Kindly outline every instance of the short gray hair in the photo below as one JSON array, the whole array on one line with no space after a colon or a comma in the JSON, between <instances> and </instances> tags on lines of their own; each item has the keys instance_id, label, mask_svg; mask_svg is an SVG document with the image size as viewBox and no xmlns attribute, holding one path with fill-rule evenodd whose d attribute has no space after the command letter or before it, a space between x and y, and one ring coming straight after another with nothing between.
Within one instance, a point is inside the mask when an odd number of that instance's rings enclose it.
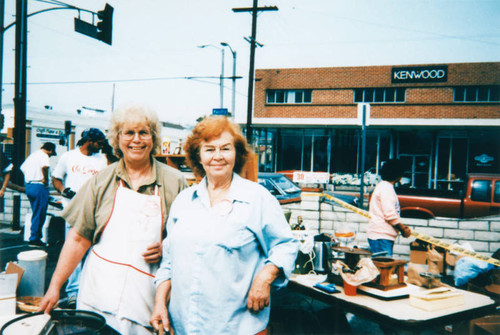
<instances>
[{"instance_id":1,"label":"short gray hair","mask_svg":"<svg viewBox=\"0 0 500 335\"><path fill-rule=\"evenodd\" d=\"M124 123L132 122L146 124L151 132L153 141L153 149L151 153L153 155L158 153L161 145L161 132L162 126L156 113L148 107L138 104L129 104L114 111L110 123L108 135L109 142L113 148L116 155L120 158L124 156L119 147L119 134Z\"/></svg>"}]
</instances>

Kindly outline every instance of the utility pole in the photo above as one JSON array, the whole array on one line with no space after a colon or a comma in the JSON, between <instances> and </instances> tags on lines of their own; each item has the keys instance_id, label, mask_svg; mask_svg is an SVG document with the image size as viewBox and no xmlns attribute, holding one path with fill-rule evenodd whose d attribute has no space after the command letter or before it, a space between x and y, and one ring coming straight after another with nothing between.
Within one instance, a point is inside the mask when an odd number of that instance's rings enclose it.
<instances>
[{"instance_id":1,"label":"utility pole","mask_svg":"<svg viewBox=\"0 0 500 335\"><path fill-rule=\"evenodd\" d=\"M247 142L252 146L252 120L253 98L254 73L255 61L256 34L257 26L257 15L259 11L276 11L279 9L275 6L258 7L258 0L253 0L253 6L250 8L232 8L233 12L237 13L242 12L252 12L252 34L250 40L250 56L249 77L248 94L247 115L246 134Z\"/></svg>"},{"instance_id":2,"label":"utility pole","mask_svg":"<svg viewBox=\"0 0 500 335\"><path fill-rule=\"evenodd\" d=\"M14 107L15 111L14 134L14 142L13 163L16 168L13 172L13 182L19 185L23 185L22 175L17 168L21 165L24 160L26 152L26 134L25 130L26 124L26 107L27 75L27 22L28 0L16 0L16 14L15 69L15 84Z\"/></svg>"}]
</instances>

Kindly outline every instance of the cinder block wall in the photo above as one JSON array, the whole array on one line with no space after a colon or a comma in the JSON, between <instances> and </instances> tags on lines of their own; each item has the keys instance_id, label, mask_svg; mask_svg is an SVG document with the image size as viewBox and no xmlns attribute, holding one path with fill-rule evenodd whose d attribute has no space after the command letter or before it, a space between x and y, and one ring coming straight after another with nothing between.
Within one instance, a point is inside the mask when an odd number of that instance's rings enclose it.
<instances>
[{"instance_id":1,"label":"cinder block wall","mask_svg":"<svg viewBox=\"0 0 500 335\"><path fill-rule=\"evenodd\" d=\"M283 205L284 211L291 211L290 225L296 224L298 216L302 217L304 226L309 233L313 235L324 233L334 234L334 232L346 228L350 228L357 232L356 239L351 243L361 246L368 247L366 234L368 223L368 219L340 206L322 202L320 202L320 193L303 193L301 202ZM477 219L456 219L442 218L426 220L420 219L404 219L405 224L417 231L443 240L450 243L454 243L458 241L470 243L474 250L488 256L500 248L500 216ZM13 207L13 198L15 194L21 195L20 225L24 227L25 214L31 211L29 201L24 193L8 190L4 196L4 212L0 214L0 221L6 223L12 223ZM406 239L399 236L396 241L394 252L396 258L409 260L409 244L414 238ZM59 210L49 207L49 212L57 212Z\"/></svg>"},{"instance_id":2,"label":"cinder block wall","mask_svg":"<svg viewBox=\"0 0 500 335\"><path fill-rule=\"evenodd\" d=\"M20 215L20 225L23 227L26 214L31 211L30 204L26 194L8 189L7 189L4 195L4 211L0 213L0 221L11 225L13 218L13 203L14 195L20 195L21 204Z\"/></svg>"},{"instance_id":3,"label":"cinder block wall","mask_svg":"<svg viewBox=\"0 0 500 335\"><path fill-rule=\"evenodd\" d=\"M425 220L421 219L403 219L404 223L412 229L422 233L445 241L449 243L468 242L474 250L488 256L500 248L500 216L477 219L459 219L441 218ZM291 211L290 224L295 225L298 216L302 216L304 225L310 234L328 233L332 234L337 230L341 230L345 227L353 229L357 234L353 244L366 247L368 246L366 233L368 225L368 219L361 215L339 206L328 203L321 203L319 194L303 193L301 203L283 205L284 211ZM415 238L408 239L398 236L394 249L394 258L409 260L410 249L409 245Z\"/></svg>"}]
</instances>

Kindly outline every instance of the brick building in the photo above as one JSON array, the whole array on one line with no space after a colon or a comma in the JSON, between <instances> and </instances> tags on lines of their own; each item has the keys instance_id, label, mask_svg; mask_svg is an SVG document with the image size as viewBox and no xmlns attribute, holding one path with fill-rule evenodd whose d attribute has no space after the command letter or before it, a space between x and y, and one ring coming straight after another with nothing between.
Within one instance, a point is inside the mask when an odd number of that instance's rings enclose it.
<instances>
[{"instance_id":1,"label":"brick building","mask_svg":"<svg viewBox=\"0 0 500 335\"><path fill-rule=\"evenodd\" d=\"M255 87L253 125L255 147L259 148L259 171L297 170L360 174L363 157L365 162L364 171L378 172L382 162L390 158L399 158L406 162L407 176L414 187L452 188L463 180L468 173L477 172L500 173L500 62L490 63L470 63L388 66L275 69L257 69L255 76ZM363 152L363 137L366 144Z\"/></svg>"}]
</instances>

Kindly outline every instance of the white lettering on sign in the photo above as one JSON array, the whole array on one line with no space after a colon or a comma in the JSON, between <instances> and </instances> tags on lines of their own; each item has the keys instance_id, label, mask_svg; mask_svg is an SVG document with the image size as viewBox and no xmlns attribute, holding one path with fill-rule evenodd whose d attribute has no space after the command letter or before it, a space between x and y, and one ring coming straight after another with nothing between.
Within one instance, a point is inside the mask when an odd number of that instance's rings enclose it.
<instances>
[{"instance_id":1,"label":"white lettering on sign","mask_svg":"<svg viewBox=\"0 0 500 335\"><path fill-rule=\"evenodd\" d=\"M37 127L35 128L36 136L36 137L47 138L59 138L64 134L63 130L59 129L49 128Z\"/></svg>"},{"instance_id":2,"label":"white lettering on sign","mask_svg":"<svg viewBox=\"0 0 500 335\"><path fill-rule=\"evenodd\" d=\"M400 67L392 69L392 83L415 82L447 82L447 66L423 66L421 67Z\"/></svg>"},{"instance_id":3,"label":"white lettering on sign","mask_svg":"<svg viewBox=\"0 0 500 335\"><path fill-rule=\"evenodd\" d=\"M421 78L426 79L433 78L431 79L439 78L437 79L444 78L445 74L445 70L424 70L422 71L398 71L394 72L394 79L404 80L405 79L419 79Z\"/></svg>"},{"instance_id":4,"label":"white lettering on sign","mask_svg":"<svg viewBox=\"0 0 500 335\"><path fill-rule=\"evenodd\" d=\"M294 171L293 174L293 181L297 183L319 183L323 184L325 183L329 183L330 179L330 177L329 173L323 172L312 172Z\"/></svg>"}]
</instances>

